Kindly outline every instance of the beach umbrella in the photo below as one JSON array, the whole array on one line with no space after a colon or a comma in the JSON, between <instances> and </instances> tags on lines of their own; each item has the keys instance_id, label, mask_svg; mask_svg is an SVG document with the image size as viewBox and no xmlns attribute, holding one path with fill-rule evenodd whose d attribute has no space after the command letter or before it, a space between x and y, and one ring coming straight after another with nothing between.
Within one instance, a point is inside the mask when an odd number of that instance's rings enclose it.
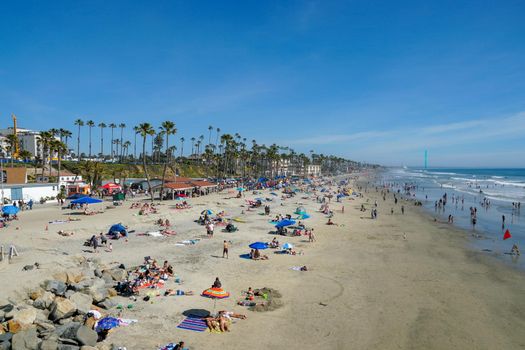
<instances>
[{"instance_id":1,"label":"beach umbrella","mask_svg":"<svg viewBox=\"0 0 525 350\"><path fill-rule=\"evenodd\" d=\"M104 331L105 330L109 330L117 327L121 324L120 323L118 319L113 317L105 317L97 322L97 324L95 328L96 332Z\"/></svg>"},{"instance_id":2,"label":"beach umbrella","mask_svg":"<svg viewBox=\"0 0 525 350\"><path fill-rule=\"evenodd\" d=\"M111 226L108 232L108 233L115 232L125 232L126 230L125 226L120 223L119 223Z\"/></svg>"},{"instance_id":3,"label":"beach umbrella","mask_svg":"<svg viewBox=\"0 0 525 350\"><path fill-rule=\"evenodd\" d=\"M289 243L285 243L282 247L284 249L292 249L293 247L293 245Z\"/></svg>"},{"instance_id":4,"label":"beach umbrella","mask_svg":"<svg viewBox=\"0 0 525 350\"><path fill-rule=\"evenodd\" d=\"M207 289L202 292L202 296L214 299L222 299L227 298L231 295L229 293L225 291L221 288L216 288L212 287Z\"/></svg>"},{"instance_id":5,"label":"beach umbrella","mask_svg":"<svg viewBox=\"0 0 525 350\"><path fill-rule=\"evenodd\" d=\"M80 193L77 193L73 194L67 197L66 199L71 200L77 199L85 197L88 197L88 195Z\"/></svg>"},{"instance_id":6,"label":"beach umbrella","mask_svg":"<svg viewBox=\"0 0 525 350\"><path fill-rule=\"evenodd\" d=\"M299 215L297 219L301 219L302 220L307 219L311 217L309 214L305 213L300 215Z\"/></svg>"},{"instance_id":7,"label":"beach umbrella","mask_svg":"<svg viewBox=\"0 0 525 350\"><path fill-rule=\"evenodd\" d=\"M279 227L283 227L293 225L297 222L295 220L291 220L286 219L279 221L275 226L279 228Z\"/></svg>"},{"instance_id":8,"label":"beach umbrella","mask_svg":"<svg viewBox=\"0 0 525 350\"><path fill-rule=\"evenodd\" d=\"M208 215L212 215L213 213L213 211L209 209L205 209L207 210L203 210L201 213L201 215L208 214Z\"/></svg>"},{"instance_id":9,"label":"beach umbrella","mask_svg":"<svg viewBox=\"0 0 525 350\"><path fill-rule=\"evenodd\" d=\"M9 215L14 215L18 213L19 212L19 208L15 206L11 205L7 205L9 206L4 206L2 210L4 214Z\"/></svg>"},{"instance_id":10,"label":"beach umbrella","mask_svg":"<svg viewBox=\"0 0 525 350\"><path fill-rule=\"evenodd\" d=\"M252 249L256 249L260 250L267 249L268 247L267 243L261 242L255 242L251 244L248 246Z\"/></svg>"},{"instance_id":11,"label":"beach umbrella","mask_svg":"<svg viewBox=\"0 0 525 350\"><path fill-rule=\"evenodd\" d=\"M71 203L74 204L92 204L104 202L102 200L94 198L88 197L83 197L72 201Z\"/></svg>"}]
</instances>

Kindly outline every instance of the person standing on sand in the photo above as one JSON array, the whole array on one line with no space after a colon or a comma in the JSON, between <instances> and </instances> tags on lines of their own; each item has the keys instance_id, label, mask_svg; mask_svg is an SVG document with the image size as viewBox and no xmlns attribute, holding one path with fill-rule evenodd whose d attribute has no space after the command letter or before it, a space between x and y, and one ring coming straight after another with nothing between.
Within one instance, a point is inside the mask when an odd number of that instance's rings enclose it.
<instances>
[{"instance_id":1,"label":"person standing on sand","mask_svg":"<svg viewBox=\"0 0 525 350\"><path fill-rule=\"evenodd\" d=\"M227 241L225 240L224 239L223 246L223 251L222 258L225 258L225 255L228 260L229 257L228 252L229 246Z\"/></svg>"}]
</instances>

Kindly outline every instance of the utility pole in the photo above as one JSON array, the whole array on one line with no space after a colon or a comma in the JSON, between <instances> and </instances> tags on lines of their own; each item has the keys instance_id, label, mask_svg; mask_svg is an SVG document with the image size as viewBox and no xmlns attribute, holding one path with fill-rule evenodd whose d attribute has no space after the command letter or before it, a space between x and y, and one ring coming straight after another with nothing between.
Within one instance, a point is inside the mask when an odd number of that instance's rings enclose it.
<instances>
[{"instance_id":1,"label":"utility pole","mask_svg":"<svg viewBox=\"0 0 525 350\"><path fill-rule=\"evenodd\" d=\"M424 152L424 168L427 169L428 163L428 152L426 149Z\"/></svg>"}]
</instances>

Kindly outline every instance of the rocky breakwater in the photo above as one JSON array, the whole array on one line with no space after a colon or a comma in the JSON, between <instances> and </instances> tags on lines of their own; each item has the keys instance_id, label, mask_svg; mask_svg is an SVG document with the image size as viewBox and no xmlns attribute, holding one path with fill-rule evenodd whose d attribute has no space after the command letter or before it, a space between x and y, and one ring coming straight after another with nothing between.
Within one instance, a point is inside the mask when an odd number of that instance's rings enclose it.
<instances>
[{"instance_id":1,"label":"rocky breakwater","mask_svg":"<svg viewBox=\"0 0 525 350\"><path fill-rule=\"evenodd\" d=\"M105 343L97 343L99 338L92 325L86 321L86 316L90 310L96 310L102 313L107 313L117 305L112 299L117 293L113 287L116 282L124 280L127 274L123 266L111 268L102 265L95 259L82 259L79 263L77 268L54 274L53 279L44 281L41 285L30 290L26 298L18 302L10 300L6 302L0 302L0 350L76 350L103 349L108 350L113 347Z\"/></svg>"}]
</instances>

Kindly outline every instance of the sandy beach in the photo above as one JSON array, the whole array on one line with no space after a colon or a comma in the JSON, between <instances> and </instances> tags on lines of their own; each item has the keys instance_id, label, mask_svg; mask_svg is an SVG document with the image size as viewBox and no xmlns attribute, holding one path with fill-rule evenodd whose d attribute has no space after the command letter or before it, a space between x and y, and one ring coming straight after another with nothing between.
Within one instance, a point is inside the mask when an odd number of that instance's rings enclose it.
<instances>
[{"instance_id":1,"label":"sandy beach","mask_svg":"<svg viewBox=\"0 0 525 350\"><path fill-rule=\"evenodd\" d=\"M148 303L140 298L135 302L118 296L114 299L122 305L133 304L131 309L123 308L122 317L136 319L138 323L116 329L103 343L125 346L129 349L154 349L168 343L183 340L190 349L474 349L523 349L525 344L525 274L466 247L469 234L445 224L435 223L418 208L406 202L404 216L390 197L385 203L373 189L361 198L346 198L340 203L332 203L334 225L326 226L327 217L318 211L320 204L302 194L286 200L275 198L270 204L272 211L270 217L262 215L263 208L248 211L245 200L257 197L271 197L266 189L261 196L245 192L245 198L234 198L235 192L227 191L191 199L192 209L175 210L173 201L161 202L159 214L139 216L136 209L129 209L131 201L94 216L70 215L81 220L60 224L48 224L54 220L67 220L69 211L50 206L20 213L20 220L0 232L0 245L15 244L20 254L8 265L0 265L0 305L9 300L18 301L26 298L28 291L58 271L76 267L79 257L97 258L109 267L122 263L128 266L139 265L147 255L161 261L168 260L183 283L179 285L170 278L165 287L195 291L195 296L153 297ZM312 217L304 222L315 229L316 242L309 243L306 237L277 237L281 243L290 242L300 254L295 256L275 254L273 250L264 250L270 259L266 261L254 261L238 257L249 252L248 244L257 241L271 241L269 219L278 214L292 214L297 206L304 206ZM113 242L113 252L92 253L81 244L95 234L107 231L111 224L122 222L138 233L159 230L155 223L158 218L169 219L177 235L170 237L150 237L131 234L128 243L121 239ZM182 313L189 309L230 310L247 315L247 320L235 320L229 333L194 332L175 328L184 318ZM254 312L236 304L248 287L277 289L282 295L282 306L274 311ZM237 232L225 233L218 227L213 238L207 238L204 228L193 221L207 208L241 218ZM210 287L215 277L219 277L225 290L231 293L230 298L214 302L199 295L202 290ZM378 200L378 219L371 220L369 209L374 200ZM231 241L229 260L222 258L223 240ZM22 267L37 262L42 265L38 270L22 271ZM177 241L200 239L195 245L178 245ZM74 236L64 237L57 234L58 230L74 231ZM290 267L307 265L309 271L295 271ZM367 209L366 213L359 211L362 203Z\"/></svg>"}]
</instances>

